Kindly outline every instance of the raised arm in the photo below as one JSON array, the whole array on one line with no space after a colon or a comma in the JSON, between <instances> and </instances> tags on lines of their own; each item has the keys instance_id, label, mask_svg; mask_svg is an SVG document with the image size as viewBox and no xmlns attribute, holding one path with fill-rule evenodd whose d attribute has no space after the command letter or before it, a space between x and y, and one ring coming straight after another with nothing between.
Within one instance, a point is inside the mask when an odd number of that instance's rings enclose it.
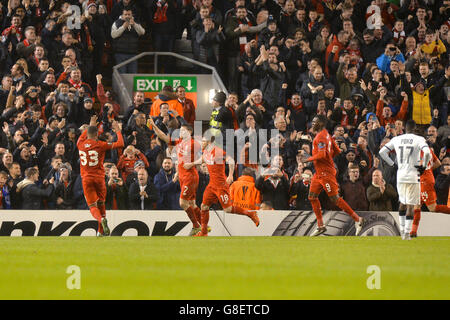
<instances>
[{"instance_id":1,"label":"raised arm","mask_svg":"<svg viewBox=\"0 0 450 320\"><path fill-rule=\"evenodd\" d=\"M159 138L163 141L168 144L170 143L170 139L168 135L167 135L158 127L155 124L152 117L150 116L148 121L152 127L153 131L155 132L158 137Z\"/></svg>"}]
</instances>

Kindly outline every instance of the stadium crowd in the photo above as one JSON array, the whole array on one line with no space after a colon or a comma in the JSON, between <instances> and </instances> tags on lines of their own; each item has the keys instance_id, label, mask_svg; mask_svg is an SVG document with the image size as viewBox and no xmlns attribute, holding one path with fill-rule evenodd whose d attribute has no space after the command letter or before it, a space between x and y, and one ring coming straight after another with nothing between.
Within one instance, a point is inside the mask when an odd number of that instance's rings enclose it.
<instances>
[{"instance_id":1,"label":"stadium crowd","mask_svg":"<svg viewBox=\"0 0 450 320\"><path fill-rule=\"evenodd\" d=\"M439 204L447 204L450 181L450 114L448 108L450 93L450 71L448 54L450 47L450 0L277 0L159 0L155 1L123 0L92 1L2 0L0 4L1 41L0 46L0 125L0 209L87 209L79 173L80 157L76 146L78 137L94 115L98 115L101 139L115 142L116 136L111 127L112 120L119 120L125 140L124 149L108 151L104 164L107 188L106 209L180 209L178 202L180 191L173 157L174 147L163 142L156 135L148 121L151 116L155 124L167 135L185 123L192 124L195 120L195 105L185 97L186 88L166 86L153 102L141 92L135 92L132 106L120 106L102 82L105 70L137 54L141 37L151 33L153 51L173 51L176 41L186 29L195 59L216 67L225 83L230 94L217 93L212 104L209 127L224 133L228 129L246 133L245 146L234 154L241 160L231 189L235 202L249 209L311 209L308 199L309 185L315 167L305 161L311 154L311 120L318 113L329 119L327 127L342 151L335 159L342 196L354 210L395 210L399 207L396 187L396 168L389 167L378 155L378 150L393 137L404 133L404 122L409 119L415 120L441 164L434 172ZM198 167L200 179L197 201L198 206L209 179L206 165ZM258 131L262 128L280 130L265 144L258 142ZM267 159L267 166L250 163L252 146L256 146L257 160ZM323 191L320 197L323 209L336 209ZM128 73L138 73L138 63L131 63L119 71ZM71 21L77 6L81 15L79 25ZM165 72L174 72L172 63L165 60ZM242 194L240 186L248 186L250 191Z\"/></svg>"}]
</instances>

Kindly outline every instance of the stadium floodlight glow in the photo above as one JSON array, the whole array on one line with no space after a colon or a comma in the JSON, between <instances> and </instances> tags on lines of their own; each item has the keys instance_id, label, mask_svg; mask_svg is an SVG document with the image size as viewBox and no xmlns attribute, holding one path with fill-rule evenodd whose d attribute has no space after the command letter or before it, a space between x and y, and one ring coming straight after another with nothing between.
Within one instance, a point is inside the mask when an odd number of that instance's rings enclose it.
<instances>
[{"instance_id":1,"label":"stadium floodlight glow","mask_svg":"<svg viewBox=\"0 0 450 320\"><path fill-rule=\"evenodd\" d=\"M212 103L214 97L216 93L216 89L210 89L209 92L209 100L208 98L209 103Z\"/></svg>"}]
</instances>

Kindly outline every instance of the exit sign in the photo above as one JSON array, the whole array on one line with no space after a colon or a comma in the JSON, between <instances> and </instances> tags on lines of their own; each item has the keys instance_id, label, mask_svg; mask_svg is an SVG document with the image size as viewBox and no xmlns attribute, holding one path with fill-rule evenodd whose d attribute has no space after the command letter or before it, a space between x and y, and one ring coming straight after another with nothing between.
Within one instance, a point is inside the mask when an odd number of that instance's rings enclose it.
<instances>
[{"instance_id":1,"label":"exit sign","mask_svg":"<svg viewBox=\"0 0 450 320\"><path fill-rule=\"evenodd\" d=\"M172 86L174 90L180 85L186 88L186 92L197 92L197 77L171 76L134 76L134 91L153 92L157 92L161 91L164 86L168 85Z\"/></svg>"}]
</instances>

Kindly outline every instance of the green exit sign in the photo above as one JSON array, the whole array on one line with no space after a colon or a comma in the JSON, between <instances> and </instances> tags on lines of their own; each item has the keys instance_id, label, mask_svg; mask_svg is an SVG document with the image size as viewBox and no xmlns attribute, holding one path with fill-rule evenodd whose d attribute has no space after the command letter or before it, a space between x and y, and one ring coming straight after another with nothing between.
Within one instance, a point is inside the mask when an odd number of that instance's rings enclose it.
<instances>
[{"instance_id":1,"label":"green exit sign","mask_svg":"<svg viewBox=\"0 0 450 320\"><path fill-rule=\"evenodd\" d=\"M171 76L134 76L134 91L153 92L160 92L164 86L168 85L172 86L175 90L180 85L185 87L187 92L197 92L197 77Z\"/></svg>"}]
</instances>

